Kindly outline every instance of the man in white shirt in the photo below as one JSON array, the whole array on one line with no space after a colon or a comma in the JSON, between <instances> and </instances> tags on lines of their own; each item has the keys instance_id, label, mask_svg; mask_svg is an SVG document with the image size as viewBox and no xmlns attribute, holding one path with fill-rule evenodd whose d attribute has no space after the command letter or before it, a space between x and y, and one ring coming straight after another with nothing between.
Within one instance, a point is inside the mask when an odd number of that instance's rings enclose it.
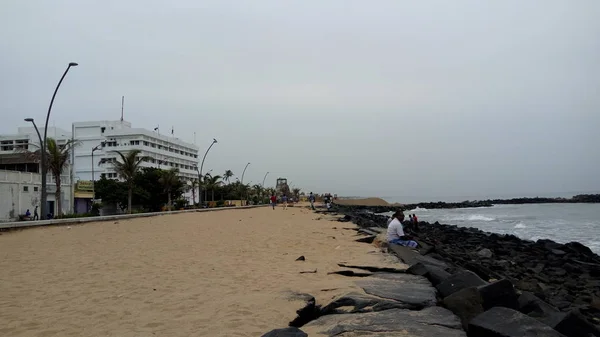
<instances>
[{"instance_id":1,"label":"man in white shirt","mask_svg":"<svg viewBox=\"0 0 600 337\"><path fill-rule=\"evenodd\" d=\"M405 236L403 229L402 221L404 220L404 215L401 211L397 211L393 216L392 222L389 222L387 230L387 239L388 243L392 244L396 244L413 248L417 248L418 244L416 241L412 240Z\"/></svg>"}]
</instances>

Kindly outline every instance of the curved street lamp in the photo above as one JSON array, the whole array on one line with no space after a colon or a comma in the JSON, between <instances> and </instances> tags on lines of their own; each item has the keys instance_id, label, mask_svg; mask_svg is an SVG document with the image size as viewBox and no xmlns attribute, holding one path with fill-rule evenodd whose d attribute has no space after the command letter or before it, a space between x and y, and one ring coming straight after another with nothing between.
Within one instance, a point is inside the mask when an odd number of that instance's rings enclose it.
<instances>
[{"instance_id":1,"label":"curved street lamp","mask_svg":"<svg viewBox=\"0 0 600 337\"><path fill-rule=\"evenodd\" d=\"M46 215L47 191L46 187L47 183L47 179L46 174L47 174L46 159L46 151L47 131L49 119L54 100L61 84L66 75L72 66L73 67L78 66L78 63L70 62L68 66L59 81L54 91L48 110L45 122L44 131L43 141L41 145L41 184L42 184L40 212L40 219L45 219Z\"/></svg>"},{"instance_id":2,"label":"curved street lamp","mask_svg":"<svg viewBox=\"0 0 600 337\"><path fill-rule=\"evenodd\" d=\"M264 187L264 183L266 179L267 175L271 172L266 172L266 173L263 179L262 184L263 189Z\"/></svg>"},{"instance_id":3,"label":"curved street lamp","mask_svg":"<svg viewBox=\"0 0 600 337\"><path fill-rule=\"evenodd\" d=\"M248 162L245 167L242 174L240 186L241 190L240 197L241 197L240 201L242 200L243 184L244 175L247 168L250 164L250 162Z\"/></svg>"},{"instance_id":4,"label":"curved street lamp","mask_svg":"<svg viewBox=\"0 0 600 337\"><path fill-rule=\"evenodd\" d=\"M208 148L203 157L201 164L200 169L198 172L199 192L199 205L202 206L202 171L204 162L207 155L210 150L215 143L217 143L217 141L214 137L213 140L211 144Z\"/></svg>"}]
</instances>

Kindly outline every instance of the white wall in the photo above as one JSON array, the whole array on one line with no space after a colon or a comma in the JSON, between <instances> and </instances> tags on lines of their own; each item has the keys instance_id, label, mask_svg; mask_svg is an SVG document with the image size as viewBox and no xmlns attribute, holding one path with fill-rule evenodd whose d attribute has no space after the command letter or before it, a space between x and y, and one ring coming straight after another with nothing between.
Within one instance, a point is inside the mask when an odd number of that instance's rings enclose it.
<instances>
[{"instance_id":1,"label":"white wall","mask_svg":"<svg viewBox=\"0 0 600 337\"><path fill-rule=\"evenodd\" d=\"M6 171L0 170L0 221L5 221L17 219L19 214L24 214L28 208L32 214L36 205L40 206L41 194L41 175L37 173L31 173L12 171ZM61 179L62 213L71 213L72 206L70 203L71 189L68 175L63 175ZM53 179L50 175L47 180L48 201L55 201L55 207L58 206L55 199L55 193L56 187ZM58 214L55 209L53 214ZM28 191L24 190L26 186Z\"/></svg>"}]
</instances>

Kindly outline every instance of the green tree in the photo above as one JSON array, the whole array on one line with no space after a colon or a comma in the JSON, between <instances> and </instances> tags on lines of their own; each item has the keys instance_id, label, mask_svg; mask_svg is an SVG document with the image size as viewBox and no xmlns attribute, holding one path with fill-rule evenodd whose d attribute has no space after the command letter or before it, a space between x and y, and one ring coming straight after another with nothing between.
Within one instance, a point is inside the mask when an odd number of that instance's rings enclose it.
<instances>
[{"instance_id":1,"label":"green tree","mask_svg":"<svg viewBox=\"0 0 600 337\"><path fill-rule=\"evenodd\" d=\"M112 162L114 169L120 178L124 180L128 188L128 205L127 209L129 214L133 213L132 212L132 203L133 193L135 178L139 173L140 165L143 161L150 157L144 156L139 156L141 150L136 150L129 151L126 155L119 151L115 151L120 157L121 161L116 161Z\"/></svg>"},{"instance_id":2,"label":"green tree","mask_svg":"<svg viewBox=\"0 0 600 337\"><path fill-rule=\"evenodd\" d=\"M55 198L57 205L57 209L58 216L62 215L61 181L61 175L64 170L69 164L70 153L73 149L73 148L79 144L77 141L70 140L65 144L60 147L53 138L46 138L47 158L47 167L54 179L56 187Z\"/></svg>"},{"instance_id":3,"label":"green tree","mask_svg":"<svg viewBox=\"0 0 600 337\"><path fill-rule=\"evenodd\" d=\"M297 199L301 198L300 197L300 193L301 189L299 188L293 188L292 191L293 196Z\"/></svg>"},{"instance_id":4,"label":"green tree","mask_svg":"<svg viewBox=\"0 0 600 337\"><path fill-rule=\"evenodd\" d=\"M69 159L71 151L80 144L78 141L70 140L63 145L59 145L54 138L46 137L46 163L47 173L49 172L52 176L56 185L55 197L57 208L57 216L62 215L61 179L61 175L65 169L69 166ZM31 157L41 163L41 157L42 153L40 148L36 152L28 152L25 150L27 156Z\"/></svg>"},{"instance_id":5,"label":"green tree","mask_svg":"<svg viewBox=\"0 0 600 337\"><path fill-rule=\"evenodd\" d=\"M234 176L233 172L230 170L226 170L223 176L223 179L228 185L229 183L230 178Z\"/></svg>"},{"instance_id":6,"label":"green tree","mask_svg":"<svg viewBox=\"0 0 600 337\"><path fill-rule=\"evenodd\" d=\"M172 209L172 191L175 185L180 181L179 176L179 170L176 168L175 168L162 172L162 176L158 179L167 194L167 207L170 212Z\"/></svg>"},{"instance_id":7,"label":"green tree","mask_svg":"<svg viewBox=\"0 0 600 337\"><path fill-rule=\"evenodd\" d=\"M196 203L196 190L199 186L199 182L198 179L191 179L190 182L189 188L192 194L192 202L194 206Z\"/></svg>"},{"instance_id":8,"label":"green tree","mask_svg":"<svg viewBox=\"0 0 600 337\"><path fill-rule=\"evenodd\" d=\"M94 182L95 195L97 198L102 199L102 203L105 205L111 204L115 204L123 210L127 207L127 185L123 182L117 180L111 179L107 179L103 174L100 180Z\"/></svg>"},{"instance_id":9,"label":"green tree","mask_svg":"<svg viewBox=\"0 0 600 337\"><path fill-rule=\"evenodd\" d=\"M211 201L214 201L214 195L215 189L217 189L221 184L221 176L219 175L212 176L208 173L205 177L205 186L206 190L210 190L211 192Z\"/></svg>"}]
</instances>

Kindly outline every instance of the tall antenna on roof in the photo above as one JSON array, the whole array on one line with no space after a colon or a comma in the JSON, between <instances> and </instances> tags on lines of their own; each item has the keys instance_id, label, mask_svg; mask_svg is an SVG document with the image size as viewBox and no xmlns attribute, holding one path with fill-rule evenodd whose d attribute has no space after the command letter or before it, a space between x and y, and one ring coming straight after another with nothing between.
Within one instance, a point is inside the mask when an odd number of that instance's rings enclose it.
<instances>
[{"instance_id":1,"label":"tall antenna on roof","mask_svg":"<svg viewBox=\"0 0 600 337\"><path fill-rule=\"evenodd\" d=\"M122 100L121 113L121 117L120 121L123 122L124 118L124 96L122 96Z\"/></svg>"}]
</instances>

